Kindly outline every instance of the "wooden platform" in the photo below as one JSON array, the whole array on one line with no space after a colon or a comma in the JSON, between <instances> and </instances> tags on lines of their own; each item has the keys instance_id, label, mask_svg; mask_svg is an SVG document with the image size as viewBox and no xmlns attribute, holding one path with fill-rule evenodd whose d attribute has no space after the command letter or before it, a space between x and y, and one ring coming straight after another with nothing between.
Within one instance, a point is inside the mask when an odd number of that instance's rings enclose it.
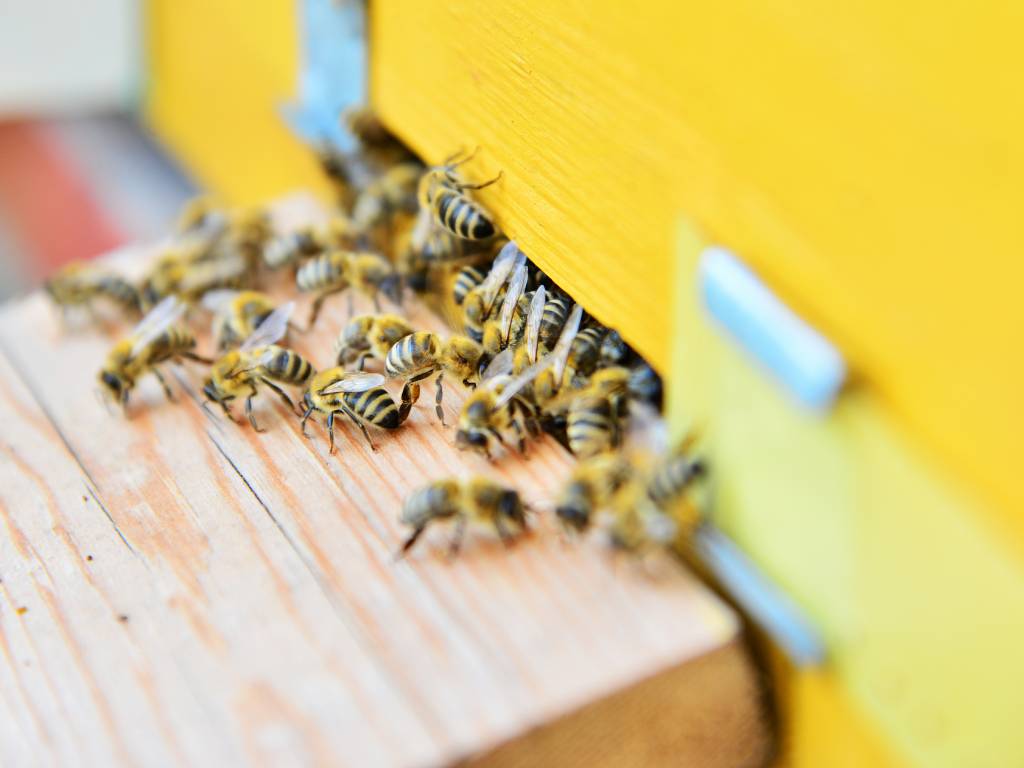
<instances>
[{"instance_id":1,"label":"wooden platform","mask_svg":"<svg viewBox=\"0 0 1024 768\"><path fill-rule=\"evenodd\" d=\"M472 536L458 560L447 559L443 537L431 536L403 562L392 559L404 533L395 518L405 493L433 477L491 471L517 485L531 502L544 505L572 459L551 439L537 446L531 459L487 463L459 452L434 417L431 387L401 432L374 434L380 452L371 454L360 432L344 424L338 431L339 454L330 457L322 430L305 440L295 417L269 396L260 399L256 415L268 431L261 435L200 409L201 367L178 368L173 378L179 401L167 403L155 379L141 382L128 421L107 411L95 398L94 377L112 339L98 330L67 331L43 296L37 294L0 309L0 728L0 765L439 765L487 754L494 764L511 765L543 756L559 763L748 765L761 763L766 752L757 678L738 640L737 617L680 568L655 580L624 562L614 563L595 542L569 543L540 518L533 535L508 551L489 537ZM346 314L344 298L328 303L316 332L298 339L296 347L324 366L332 359L333 336ZM446 417L454 422L462 392L446 391ZM415 325L437 327L436 318L412 309Z\"/></svg>"}]
</instances>

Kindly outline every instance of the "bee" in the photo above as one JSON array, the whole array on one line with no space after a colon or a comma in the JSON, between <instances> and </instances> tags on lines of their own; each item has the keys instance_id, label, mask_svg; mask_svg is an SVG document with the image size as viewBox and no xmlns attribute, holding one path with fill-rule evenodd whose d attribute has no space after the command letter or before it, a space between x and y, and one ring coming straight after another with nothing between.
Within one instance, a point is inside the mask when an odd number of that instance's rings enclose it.
<instances>
[{"instance_id":1,"label":"bee","mask_svg":"<svg viewBox=\"0 0 1024 768\"><path fill-rule=\"evenodd\" d=\"M514 347L513 370L520 372L537 361L541 350L540 343L540 327L543 317L544 310L547 303L546 289L542 284L533 293L526 311L525 329L523 333L523 342Z\"/></svg>"},{"instance_id":2,"label":"bee","mask_svg":"<svg viewBox=\"0 0 1024 768\"><path fill-rule=\"evenodd\" d=\"M412 155L393 133L389 131L370 107L362 105L346 109L342 116L345 126L359 144L359 156L365 161L377 168L385 168L412 159Z\"/></svg>"},{"instance_id":3,"label":"bee","mask_svg":"<svg viewBox=\"0 0 1024 768\"><path fill-rule=\"evenodd\" d=\"M135 287L123 278L98 266L82 263L73 263L64 267L44 283L44 289L50 297L65 313L72 307L84 307L91 311L93 301L98 298L106 298L119 306L125 311L133 314L140 311L140 297Z\"/></svg>"},{"instance_id":4,"label":"bee","mask_svg":"<svg viewBox=\"0 0 1024 768\"><path fill-rule=\"evenodd\" d=\"M168 361L176 362L183 358L206 363L211 362L193 353L196 343L194 336L186 327L176 324L184 312L184 307L175 297L168 297L150 311L133 330L132 334L114 345L98 375L102 392L126 409L130 393L139 379L147 373L153 373L161 384L168 399L174 399L168 384L157 366Z\"/></svg>"},{"instance_id":5,"label":"bee","mask_svg":"<svg viewBox=\"0 0 1024 768\"><path fill-rule=\"evenodd\" d=\"M206 399L217 403L228 417L233 419L229 406L232 400L245 395L245 413L253 429L258 432L264 431L256 423L251 402L258 393L259 386L264 385L276 393L293 412L296 406L280 385L297 387L306 385L315 373L314 367L299 354L276 344L286 333L290 317L294 309L294 302L289 302L267 314L250 335L246 337L239 348L224 355L213 364L203 389Z\"/></svg>"},{"instance_id":6,"label":"bee","mask_svg":"<svg viewBox=\"0 0 1024 768\"><path fill-rule=\"evenodd\" d=\"M462 244L455 236L436 223L429 208L420 208L416 218L410 236L410 251L413 256L410 260L426 265L453 261L460 258L463 254Z\"/></svg>"},{"instance_id":7,"label":"bee","mask_svg":"<svg viewBox=\"0 0 1024 768\"><path fill-rule=\"evenodd\" d=\"M455 275L452 284L452 297L455 304L461 306L466 296L483 282L484 278L484 274L476 267L471 265L463 266Z\"/></svg>"},{"instance_id":8,"label":"bee","mask_svg":"<svg viewBox=\"0 0 1024 768\"><path fill-rule=\"evenodd\" d=\"M628 392L631 399L635 401L644 402L654 406L660 409L663 398L663 390L661 378L648 363L641 361L632 366L628 384Z\"/></svg>"},{"instance_id":9,"label":"bee","mask_svg":"<svg viewBox=\"0 0 1024 768\"><path fill-rule=\"evenodd\" d=\"M356 199L352 213L352 223L358 231L365 232L376 226L388 223L396 212L404 211L410 213L416 211L418 182L423 172L422 166L417 163L400 163L389 168L366 187Z\"/></svg>"},{"instance_id":10,"label":"bee","mask_svg":"<svg viewBox=\"0 0 1024 768\"><path fill-rule=\"evenodd\" d=\"M219 350L223 351L239 344L252 335L258 325L274 311L276 304L268 295L255 291L237 291L224 289L207 292L202 299L203 306L214 313L213 332Z\"/></svg>"},{"instance_id":11,"label":"bee","mask_svg":"<svg viewBox=\"0 0 1024 768\"><path fill-rule=\"evenodd\" d=\"M413 329L404 318L391 314L363 315L352 319L343 328L336 344L338 365L345 365L351 363L354 356L357 369L362 371L366 358L375 358L383 361L394 344L406 336L413 333Z\"/></svg>"},{"instance_id":12,"label":"bee","mask_svg":"<svg viewBox=\"0 0 1024 768\"><path fill-rule=\"evenodd\" d=\"M641 557L667 549L677 542L684 531L678 520L655 507L647 498L642 483L627 483L614 497L609 516L603 526L608 542L613 549Z\"/></svg>"},{"instance_id":13,"label":"bee","mask_svg":"<svg viewBox=\"0 0 1024 768\"><path fill-rule=\"evenodd\" d=\"M265 245L274 235L272 223L268 212L260 207L251 207L237 210L232 213L229 218L227 237L234 249L243 256L251 267L255 268L261 256L262 251Z\"/></svg>"},{"instance_id":14,"label":"bee","mask_svg":"<svg viewBox=\"0 0 1024 768\"><path fill-rule=\"evenodd\" d=\"M494 179L478 184L468 184L462 181L455 169L472 159L476 152L456 162L458 154L446 160L442 166L431 168L420 178L418 196L421 209L430 211L435 222L453 235L466 240L485 240L494 236L497 230L490 214L478 203L467 197L465 191L483 189L497 182L502 177L500 172Z\"/></svg>"},{"instance_id":15,"label":"bee","mask_svg":"<svg viewBox=\"0 0 1024 768\"><path fill-rule=\"evenodd\" d=\"M468 292L462 302L464 328L467 335L478 341L482 341L484 326L499 298L500 292L509 278L519 266L525 264L526 257L511 240L500 251L483 281L476 287Z\"/></svg>"},{"instance_id":16,"label":"bee","mask_svg":"<svg viewBox=\"0 0 1024 768\"><path fill-rule=\"evenodd\" d=\"M436 333L422 331L407 335L391 347L385 358L385 367L388 377L404 379L408 383L416 383L437 372L436 386L435 409L441 424L445 425L442 407L443 391L442 379L446 373L460 381L467 387L475 386L471 379L478 377L483 351L479 344L464 336L452 336L443 342Z\"/></svg>"},{"instance_id":17,"label":"bee","mask_svg":"<svg viewBox=\"0 0 1024 768\"><path fill-rule=\"evenodd\" d=\"M224 213L218 209L213 198L207 195L201 195L192 198L185 203L178 217L176 229L179 234L198 233L202 232L207 234L220 233L226 229L228 221Z\"/></svg>"},{"instance_id":18,"label":"bee","mask_svg":"<svg viewBox=\"0 0 1024 768\"><path fill-rule=\"evenodd\" d=\"M327 297L351 287L371 297L376 310L380 311L378 293L383 292L396 304L400 302L400 279L389 261L375 253L332 250L311 259L301 266L296 275L297 288L303 292L319 291L312 305L307 328L313 327ZM349 315L353 312L351 294L349 300Z\"/></svg>"},{"instance_id":19,"label":"bee","mask_svg":"<svg viewBox=\"0 0 1024 768\"><path fill-rule=\"evenodd\" d=\"M367 423L389 430L397 429L406 421L413 405L419 396L419 385L408 381L403 388L400 405L396 405L392 397L382 385L385 381L384 375L373 373L350 372L339 366L317 373L310 382L304 396L306 409L301 422L303 434L307 436L305 424L314 412L324 413L330 440L330 454L335 451L334 422L336 414L341 413L347 416L359 427L373 451L377 449L365 427Z\"/></svg>"},{"instance_id":20,"label":"bee","mask_svg":"<svg viewBox=\"0 0 1024 768\"><path fill-rule=\"evenodd\" d=\"M401 523L412 528L412 532L403 543L399 556L408 552L432 522L454 520L455 530L449 546L450 556L456 555L460 549L468 522L490 524L504 543L508 546L514 539L513 528L519 534L527 532L526 507L517 491L483 477L476 477L466 480L449 479L436 481L412 492L405 500L399 519Z\"/></svg>"},{"instance_id":21,"label":"bee","mask_svg":"<svg viewBox=\"0 0 1024 768\"><path fill-rule=\"evenodd\" d=\"M692 450L697 438L696 433L691 433L677 446L658 461L651 472L646 484L646 495L654 505L663 512L680 517L692 528L696 521L696 510L691 498L691 493L697 484L707 476L707 467L703 459L693 455Z\"/></svg>"},{"instance_id":22,"label":"bee","mask_svg":"<svg viewBox=\"0 0 1024 768\"><path fill-rule=\"evenodd\" d=\"M556 503L556 516L566 529L580 533L590 528L598 512L614 505L616 497L627 484L636 481L636 471L629 459L620 452L599 453L588 459L582 460L575 466L569 479L563 487Z\"/></svg>"},{"instance_id":23,"label":"bee","mask_svg":"<svg viewBox=\"0 0 1024 768\"><path fill-rule=\"evenodd\" d=\"M279 235L269 240L262 250L262 257L264 265L271 270L281 269L294 264L321 251L322 247L311 227L306 227Z\"/></svg>"},{"instance_id":24,"label":"bee","mask_svg":"<svg viewBox=\"0 0 1024 768\"><path fill-rule=\"evenodd\" d=\"M582 316L582 307L575 303L564 324L553 349L549 356L552 365L542 368L532 386L532 395L535 402L546 411L552 409L561 402L560 396L566 376L566 365Z\"/></svg>"},{"instance_id":25,"label":"bee","mask_svg":"<svg viewBox=\"0 0 1024 768\"><path fill-rule=\"evenodd\" d=\"M176 249L162 255L149 271L142 284L141 297L144 306L152 306L166 297L175 296L186 302L192 302L207 292L221 288L241 289L251 281L252 273L244 257L237 253L229 253L217 258L207 258L201 248Z\"/></svg>"},{"instance_id":26,"label":"bee","mask_svg":"<svg viewBox=\"0 0 1024 768\"><path fill-rule=\"evenodd\" d=\"M511 428L515 431L519 452L525 454L525 443L527 435L535 437L539 432L537 409L528 398L520 396L520 392L531 383L541 369L552 362L546 359L535 364L514 377L510 376L512 364L511 350L507 350L492 361L481 377L481 384L464 401L461 411L455 441L457 447L481 452L490 461L492 443L506 444L502 433Z\"/></svg>"}]
</instances>

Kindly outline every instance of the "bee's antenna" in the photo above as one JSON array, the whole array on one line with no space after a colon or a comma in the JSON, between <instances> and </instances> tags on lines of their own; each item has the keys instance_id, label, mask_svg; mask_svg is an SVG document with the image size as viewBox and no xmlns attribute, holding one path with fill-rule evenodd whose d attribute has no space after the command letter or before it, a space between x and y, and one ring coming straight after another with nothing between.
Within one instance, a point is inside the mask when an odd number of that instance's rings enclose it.
<instances>
[{"instance_id":1,"label":"bee's antenna","mask_svg":"<svg viewBox=\"0 0 1024 768\"><path fill-rule=\"evenodd\" d=\"M97 400L105 409L109 415L114 416L115 414L111 407L108 399L103 394L97 386L92 389Z\"/></svg>"}]
</instances>

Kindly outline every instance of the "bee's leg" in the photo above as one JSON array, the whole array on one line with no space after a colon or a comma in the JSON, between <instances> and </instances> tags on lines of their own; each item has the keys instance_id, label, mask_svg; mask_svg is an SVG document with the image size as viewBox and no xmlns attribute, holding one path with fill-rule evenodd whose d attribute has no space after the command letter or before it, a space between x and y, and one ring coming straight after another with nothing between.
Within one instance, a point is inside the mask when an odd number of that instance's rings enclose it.
<instances>
[{"instance_id":1,"label":"bee's leg","mask_svg":"<svg viewBox=\"0 0 1024 768\"><path fill-rule=\"evenodd\" d=\"M477 190L485 188L495 183L503 177L503 170L497 174L497 176L490 180L482 183L474 184L467 184L459 183L457 187L461 190Z\"/></svg>"},{"instance_id":2,"label":"bee's leg","mask_svg":"<svg viewBox=\"0 0 1024 768\"><path fill-rule=\"evenodd\" d=\"M334 418L337 411L332 411L328 413L327 420L327 427L329 435L329 444L330 446L329 453L333 455L335 451Z\"/></svg>"},{"instance_id":3,"label":"bee's leg","mask_svg":"<svg viewBox=\"0 0 1024 768\"><path fill-rule=\"evenodd\" d=\"M213 359L201 356L191 351L182 352L180 356L189 360L206 365L212 365L215 361Z\"/></svg>"},{"instance_id":4,"label":"bee's leg","mask_svg":"<svg viewBox=\"0 0 1024 768\"><path fill-rule=\"evenodd\" d=\"M455 523L455 529L449 544L448 554L450 558L455 558L458 554L461 548L465 535L467 523L467 516L463 514L457 516Z\"/></svg>"},{"instance_id":5,"label":"bee's leg","mask_svg":"<svg viewBox=\"0 0 1024 768\"><path fill-rule=\"evenodd\" d=\"M511 547L514 541L514 537L508 529L501 517L494 517L494 527L502 543L507 547Z\"/></svg>"},{"instance_id":6,"label":"bee's leg","mask_svg":"<svg viewBox=\"0 0 1024 768\"><path fill-rule=\"evenodd\" d=\"M370 446L372 451L376 452L377 450L361 418L356 413L346 406L342 406L342 411L359 427Z\"/></svg>"},{"instance_id":7,"label":"bee's leg","mask_svg":"<svg viewBox=\"0 0 1024 768\"><path fill-rule=\"evenodd\" d=\"M381 311L381 305L378 293L374 292L372 296L373 305L374 305L375 312L380 313Z\"/></svg>"},{"instance_id":8,"label":"bee's leg","mask_svg":"<svg viewBox=\"0 0 1024 768\"><path fill-rule=\"evenodd\" d=\"M250 394L246 399L245 404L245 413L251 425L256 432L264 432L265 430L260 428L256 422L252 408L252 399L256 396L257 392L256 388L252 388Z\"/></svg>"},{"instance_id":9,"label":"bee's leg","mask_svg":"<svg viewBox=\"0 0 1024 768\"><path fill-rule=\"evenodd\" d=\"M399 409L399 423L403 423L407 419L412 407L418 399L420 392L420 388L418 384L411 382L407 382L403 387L401 398L401 403Z\"/></svg>"},{"instance_id":10,"label":"bee's leg","mask_svg":"<svg viewBox=\"0 0 1024 768\"><path fill-rule=\"evenodd\" d=\"M287 393L281 388L265 377L261 377L260 382L265 385L277 394L280 398L288 407L291 411L295 412L295 404Z\"/></svg>"},{"instance_id":11,"label":"bee's leg","mask_svg":"<svg viewBox=\"0 0 1024 768\"><path fill-rule=\"evenodd\" d=\"M463 379L462 384L471 390L475 390L478 385L474 382L467 379Z\"/></svg>"},{"instance_id":12,"label":"bee's leg","mask_svg":"<svg viewBox=\"0 0 1024 768\"><path fill-rule=\"evenodd\" d=\"M396 555L396 559L400 559L410 550L426 529L426 525L424 524L416 527L411 534L403 543L401 550Z\"/></svg>"},{"instance_id":13,"label":"bee's leg","mask_svg":"<svg viewBox=\"0 0 1024 768\"><path fill-rule=\"evenodd\" d=\"M435 410L442 426L448 426L445 424L442 406L443 394L443 389L442 380L444 375L444 371L441 371L436 380Z\"/></svg>"},{"instance_id":14,"label":"bee's leg","mask_svg":"<svg viewBox=\"0 0 1024 768\"><path fill-rule=\"evenodd\" d=\"M172 402L176 401L175 397L162 373L155 367L153 367L152 371L160 383L168 399Z\"/></svg>"},{"instance_id":15,"label":"bee's leg","mask_svg":"<svg viewBox=\"0 0 1024 768\"><path fill-rule=\"evenodd\" d=\"M306 423L314 411L314 408L308 406L308 408L303 415L300 423L302 434L307 438L311 437L306 430Z\"/></svg>"},{"instance_id":16,"label":"bee's leg","mask_svg":"<svg viewBox=\"0 0 1024 768\"><path fill-rule=\"evenodd\" d=\"M331 295L342 289L330 289L317 295L312 305L306 329L307 332L313 329L320 313L325 300Z\"/></svg>"},{"instance_id":17,"label":"bee's leg","mask_svg":"<svg viewBox=\"0 0 1024 768\"><path fill-rule=\"evenodd\" d=\"M526 452L526 437L524 428L519 418L514 416L511 421L513 427L516 433L517 439L517 445L519 453L525 456Z\"/></svg>"},{"instance_id":18,"label":"bee's leg","mask_svg":"<svg viewBox=\"0 0 1024 768\"><path fill-rule=\"evenodd\" d=\"M363 352L359 354L356 360L356 368L360 371L364 370L364 366L366 359L373 355L369 352Z\"/></svg>"}]
</instances>

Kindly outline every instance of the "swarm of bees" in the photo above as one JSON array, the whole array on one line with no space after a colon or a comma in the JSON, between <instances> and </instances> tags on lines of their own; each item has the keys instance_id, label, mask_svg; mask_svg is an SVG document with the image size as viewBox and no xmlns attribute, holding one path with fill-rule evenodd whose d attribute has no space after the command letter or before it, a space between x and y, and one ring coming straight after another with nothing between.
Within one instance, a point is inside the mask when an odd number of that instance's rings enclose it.
<instances>
[{"instance_id":1,"label":"swarm of bees","mask_svg":"<svg viewBox=\"0 0 1024 768\"><path fill-rule=\"evenodd\" d=\"M233 402L243 400L246 420L259 433L252 403L261 391L271 390L299 420L304 435L309 418L323 418L333 454L337 416L352 421L375 451L370 429L396 430L405 425L420 395L420 381L435 379L435 413L443 426L445 385L469 389L454 427L454 445L493 461L510 452L527 453L530 443L549 434L580 459L551 508L567 536L600 530L612 548L642 554L683 543L701 520L701 487L707 472L690 439L673 449L651 450L652 439L636 437L638 423L657 424L662 395L660 377L617 333L592 318L502 234L493 214L473 195L502 177L473 184L462 173L476 153L458 153L434 167L423 167L368 110L356 110L345 117L359 148L349 156L323 148L319 159L338 192L339 205L325 225L277 232L265 210L223 210L204 197L187 204L175 231L137 284L100 267L74 264L45 284L53 301L65 312L104 300L131 315L145 313L129 335L114 345L98 376L100 393L127 411L130 395L140 378L152 372L173 400L162 366L187 360L209 367L201 389L205 399L234 421ZM506 543L527 530L529 509L516 490L482 477L435 481L408 496L399 519L412 530L399 553L408 552L432 523L445 520L455 525L450 551L458 552L468 522L486 523ZM323 368L288 347L289 335L305 331L293 324L294 302L281 303L265 292L269 281L291 280L295 291L314 295L305 329L314 327L326 299L347 292L350 317L339 331L330 367ZM450 320L455 329L447 335L414 328L401 313L405 288L412 289ZM213 359L200 356L186 319L203 310L212 314ZM376 313L353 316L353 291L370 298ZM386 387L390 379L403 385L397 403Z\"/></svg>"}]
</instances>

